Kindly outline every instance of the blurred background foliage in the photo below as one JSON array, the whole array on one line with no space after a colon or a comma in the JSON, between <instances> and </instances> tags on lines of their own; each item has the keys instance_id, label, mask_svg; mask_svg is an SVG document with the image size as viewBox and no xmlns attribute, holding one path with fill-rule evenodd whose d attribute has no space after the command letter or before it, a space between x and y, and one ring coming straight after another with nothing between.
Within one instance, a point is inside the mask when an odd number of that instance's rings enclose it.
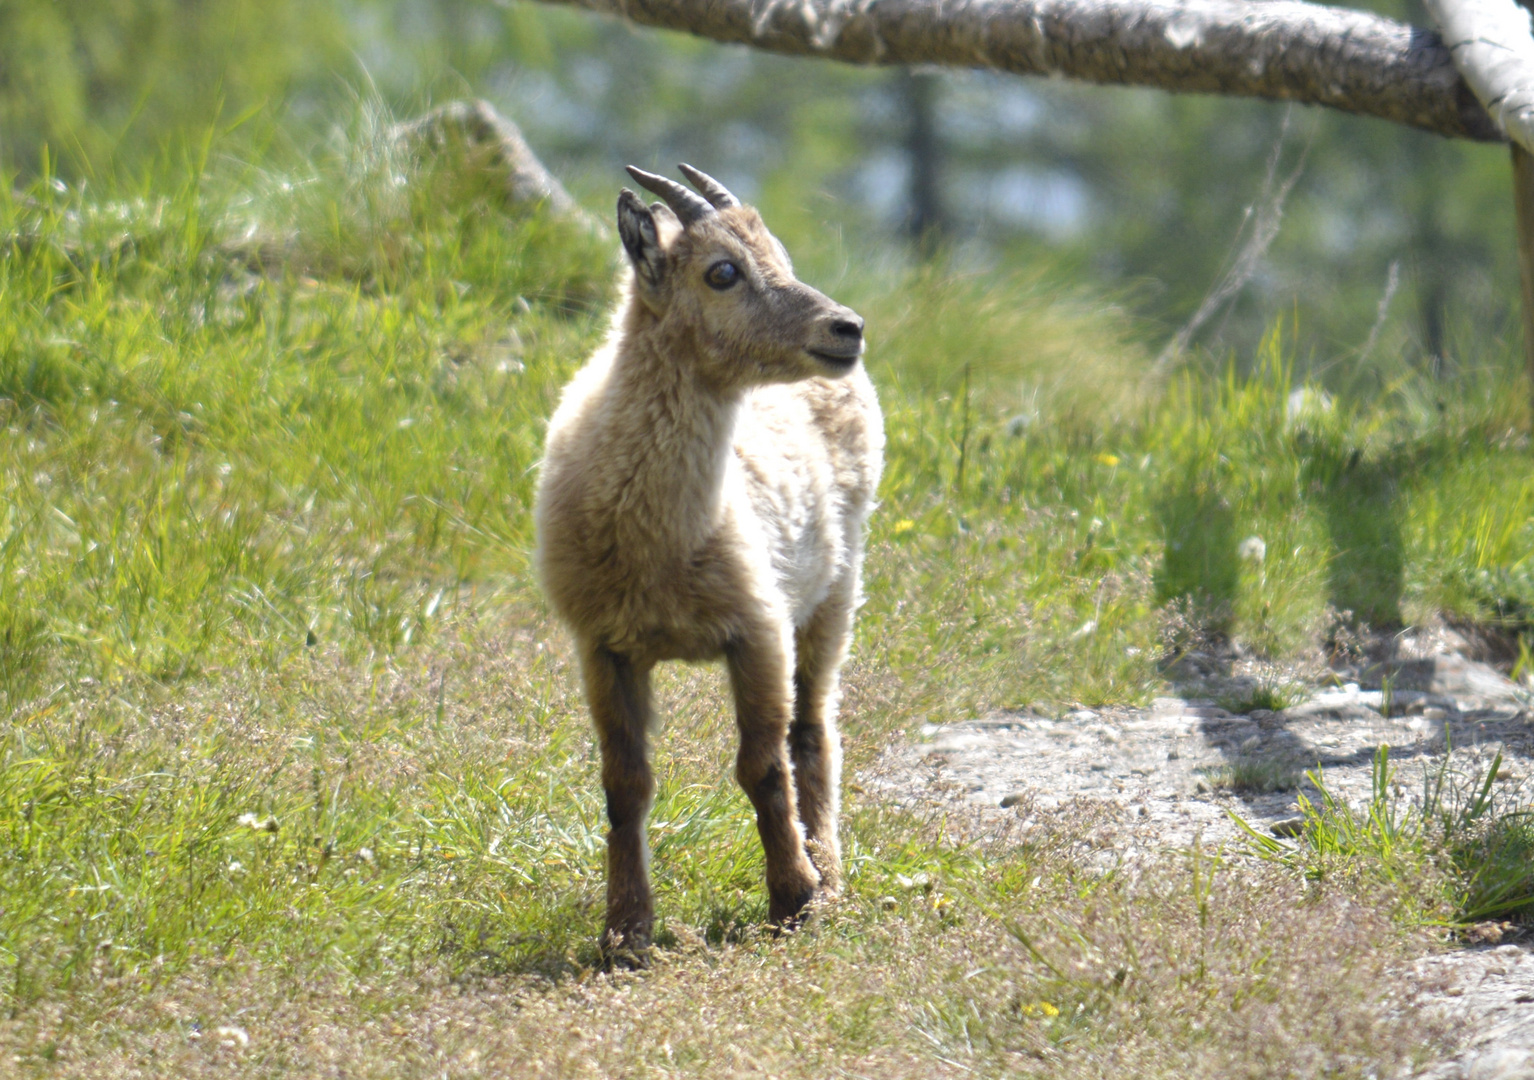
<instances>
[{"instance_id":1,"label":"blurred background foliage","mask_svg":"<svg viewBox=\"0 0 1534 1080\"><path fill-rule=\"evenodd\" d=\"M1252 356L1266 326L1293 313L1299 373L1368 396L1416 369L1453 378L1470 334L1502 355L1517 354L1516 277L1506 148L1462 143L1321 110L960 72L869 70L764 55L537 4L439 0L16 0L0 5L0 166L20 185L45 170L68 182L130 184L218 133L217 152L279 170L283 151L300 160L358 97L379 100L400 117L455 97L483 96L519 123L549 167L593 207L607 203L626 161L660 168L691 159L758 202L789 241L831 223L845 234L835 256L912 263L935 255L979 276L1011 266L1047 267L1051 277L1110 297L1134 316L1152 352L1189 318L1232 261L1276 155L1279 178L1298 170L1280 233L1255 273L1194 337L1211 364ZM1381 0L1378 11L1423 23L1416 1Z\"/></svg>"}]
</instances>

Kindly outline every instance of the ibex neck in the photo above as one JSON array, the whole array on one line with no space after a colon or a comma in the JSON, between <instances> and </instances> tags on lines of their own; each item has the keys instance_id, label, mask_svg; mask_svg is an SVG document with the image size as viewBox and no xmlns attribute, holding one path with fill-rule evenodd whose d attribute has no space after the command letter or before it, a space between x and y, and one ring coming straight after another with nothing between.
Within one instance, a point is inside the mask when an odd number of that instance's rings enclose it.
<instances>
[{"instance_id":1,"label":"ibex neck","mask_svg":"<svg viewBox=\"0 0 1534 1080\"><path fill-rule=\"evenodd\" d=\"M719 524L724 486L742 394L738 391L721 392L700 383L685 361L666 351L666 343L643 334L630 338L615 359L608 388L606 443L616 482L610 507L618 550L649 562L661 553L683 560L707 540Z\"/></svg>"}]
</instances>

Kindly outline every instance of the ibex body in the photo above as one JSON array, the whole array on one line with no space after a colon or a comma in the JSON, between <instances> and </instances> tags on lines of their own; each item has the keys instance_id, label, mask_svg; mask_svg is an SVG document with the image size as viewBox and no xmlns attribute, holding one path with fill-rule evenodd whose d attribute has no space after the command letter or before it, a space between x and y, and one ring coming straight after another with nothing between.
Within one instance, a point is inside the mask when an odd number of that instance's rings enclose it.
<instances>
[{"instance_id":1,"label":"ibex body","mask_svg":"<svg viewBox=\"0 0 1534 1080\"><path fill-rule=\"evenodd\" d=\"M706 175L682 167L705 199L673 182L630 168L638 181L667 200L648 207L628 189L619 197L617 225L634 271L607 341L568 386L550 425L537 503L538 562L546 595L577 641L588 700L599 737L609 825L607 918L603 944L610 953L639 952L649 944L653 917L645 826L654 786L646 742L651 723L650 673L660 660L726 660L741 734L736 774L755 808L766 856L770 919L789 923L820 892L839 888L837 682L859 600L863 532L881 470L883 431L875 393L861 365L862 319L795 278L786 253L756 214Z\"/></svg>"}]
</instances>

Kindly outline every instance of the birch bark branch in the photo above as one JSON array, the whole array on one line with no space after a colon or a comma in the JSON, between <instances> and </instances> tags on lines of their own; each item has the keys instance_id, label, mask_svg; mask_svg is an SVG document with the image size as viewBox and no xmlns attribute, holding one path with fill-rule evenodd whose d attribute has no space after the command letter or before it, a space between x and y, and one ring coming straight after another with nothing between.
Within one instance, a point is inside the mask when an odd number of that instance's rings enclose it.
<instances>
[{"instance_id":1,"label":"birch bark branch","mask_svg":"<svg viewBox=\"0 0 1534 1080\"><path fill-rule=\"evenodd\" d=\"M1424 5L1441 30L1442 40L1450 51L1453 62L1495 123L1515 142L1527 150L1534 151L1534 43L1529 12L1513 0L1424 0Z\"/></svg>"},{"instance_id":2,"label":"birch bark branch","mask_svg":"<svg viewBox=\"0 0 1534 1080\"><path fill-rule=\"evenodd\" d=\"M1377 117L1453 137L1500 141L1504 136L1460 77L1437 33L1367 13L1289 0L769 0L541 0L623 17L645 26L669 29L785 54L817 56L860 64L931 64L1063 77L1101 84L1120 84L1301 102Z\"/></svg>"},{"instance_id":3,"label":"birch bark branch","mask_svg":"<svg viewBox=\"0 0 1534 1080\"><path fill-rule=\"evenodd\" d=\"M1454 63L1492 119L1512 141L1512 173L1526 366L1534 392L1534 155L1534 52L1534 39L1528 11L1513 0L1424 0L1426 9L1439 26Z\"/></svg>"}]
</instances>

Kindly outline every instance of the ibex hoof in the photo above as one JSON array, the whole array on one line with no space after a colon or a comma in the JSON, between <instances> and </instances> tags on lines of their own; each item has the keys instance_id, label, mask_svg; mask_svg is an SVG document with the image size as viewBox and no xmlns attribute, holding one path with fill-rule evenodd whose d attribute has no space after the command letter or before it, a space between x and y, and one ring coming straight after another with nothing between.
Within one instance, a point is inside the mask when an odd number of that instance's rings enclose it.
<instances>
[{"instance_id":1,"label":"ibex hoof","mask_svg":"<svg viewBox=\"0 0 1534 1080\"><path fill-rule=\"evenodd\" d=\"M805 922L813 910L813 903L817 896L817 889L813 886L809 886L786 894L774 893L771 897L769 907L769 920L773 925L785 930L794 930Z\"/></svg>"},{"instance_id":2,"label":"ibex hoof","mask_svg":"<svg viewBox=\"0 0 1534 1080\"><path fill-rule=\"evenodd\" d=\"M651 949L650 935L648 930L608 928L601 938L600 949L603 969L638 970L649 966Z\"/></svg>"}]
</instances>

